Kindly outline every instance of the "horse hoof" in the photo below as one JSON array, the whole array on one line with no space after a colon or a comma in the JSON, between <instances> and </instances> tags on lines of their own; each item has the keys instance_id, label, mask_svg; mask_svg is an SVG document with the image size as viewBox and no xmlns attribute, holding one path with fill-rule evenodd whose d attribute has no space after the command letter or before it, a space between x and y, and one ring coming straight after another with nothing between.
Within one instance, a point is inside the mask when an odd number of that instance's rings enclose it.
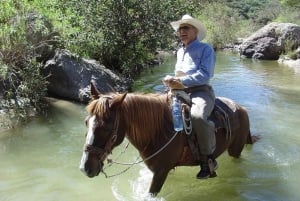
<instances>
[{"instance_id":1,"label":"horse hoof","mask_svg":"<svg viewBox=\"0 0 300 201\"><path fill-rule=\"evenodd\" d=\"M261 138L261 136L259 135L255 135L251 136L252 143L254 143L260 140Z\"/></svg>"}]
</instances>

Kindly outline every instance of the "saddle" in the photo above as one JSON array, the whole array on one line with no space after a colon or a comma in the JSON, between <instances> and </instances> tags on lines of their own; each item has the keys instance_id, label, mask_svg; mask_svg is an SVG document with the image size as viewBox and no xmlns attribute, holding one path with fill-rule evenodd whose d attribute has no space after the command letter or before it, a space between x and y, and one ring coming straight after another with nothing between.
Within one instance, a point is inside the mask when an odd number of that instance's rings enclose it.
<instances>
[{"instance_id":1,"label":"saddle","mask_svg":"<svg viewBox=\"0 0 300 201\"><path fill-rule=\"evenodd\" d=\"M238 124L238 119L233 117L234 112L237 110L238 105L231 100L227 98L223 97L218 97L215 99L215 103L214 108L210 116L209 116L208 120L214 122L216 133L218 129L225 129L226 131L226 140L230 139L231 135L231 131L232 127L235 129L240 126ZM182 103L188 105L186 106L189 106L184 108L188 108L190 107L192 103L189 95L190 94L186 93L191 91L181 90L172 90L173 95L175 95ZM200 89L205 90L207 86L204 86ZM199 87L196 88L199 89Z\"/></svg>"},{"instance_id":2,"label":"saddle","mask_svg":"<svg viewBox=\"0 0 300 201\"><path fill-rule=\"evenodd\" d=\"M214 122L215 128L215 135L220 134L217 132L221 129L224 129L225 137L226 140L230 140L231 136L231 131L236 129L240 127L239 121L237 116L233 113L238 109L238 105L236 104L231 100L227 98L221 97L217 97L215 100L215 105L213 110L211 114L208 119L210 121ZM191 135L187 135L187 141L190 148L193 156L196 160L200 159L200 155L198 146L198 142L194 133L192 131Z\"/></svg>"},{"instance_id":3,"label":"saddle","mask_svg":"<svg viewBox=\"0 0 300 201\"><path fill-rule=\"evenodd\" d=\"M233 115L237 108L237 106L234 102L229 99L222 97L217 97L215 100L215 105L213 110L211 114L208 119L209 120L213 122L214 122L215 126L216 133L218 129L225 129L226 137L227 140L231 138L231 130L233 126L235 130L238 126L239 127L237 119L234 119Z\"/></svg>"},{"instance_id":4,"label":"saddle","mask_svg":"<svg viewBox=\"0 0 300 201\"><path fill-rule=\"evenodd\" d=\"M238 117L233 113L238 109L238 105L231 100L227 98L223 97L217 97L215 100L215 105L213 110L211 114L208 119L209 120L215 123L215 134L217 135L219 129L225 129L226 140L230 140L231 136L231 130L234 130L240 127ZM170 89L171 95L175 96L180 99L183 104L187 106L185 112L189 114L189 108L192 103L189 94L195 91L203 91L210 90L210 85L204 85L186 88L181 82L175 80L169 79L165 79L164 82ZM190 148L193 156L196 160L200 159L200 155L199 151L198 144L195 134L192 132L185 132L191 135L187 135L187 141ZM185 124L186 125L189 123L185 122Z\"/></svg>"}]
</instances>

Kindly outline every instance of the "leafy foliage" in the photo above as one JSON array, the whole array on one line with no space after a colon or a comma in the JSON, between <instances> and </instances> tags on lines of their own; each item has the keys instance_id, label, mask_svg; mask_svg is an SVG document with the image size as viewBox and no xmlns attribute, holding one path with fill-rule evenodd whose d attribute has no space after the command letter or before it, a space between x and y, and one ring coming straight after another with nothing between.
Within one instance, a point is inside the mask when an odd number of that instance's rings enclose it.
<instances>
[{"instance_id":1,"label":"leafy foliage","mask_svg":"<svg viewBox=\"0 0 300 201\"><path fill-rule=\"evenodd\" d=\"M280 3L286 6L293 7L298 7L299 10L300 5L300 1L298 0L280 0Z\"/></svg>"},{"instance_id":2,"label":"leafy foliage","mask_svg":"<svg viewBox=\"0 0 300 201\"><path fill-rule=\"evenodd\" d=\"M154 0L150 1L144 0L130 0L118 1L110 0L102 1L90 0L73 4L73 1L62 1L61 6L66 5L72 9L72 13L76 13L77 19L78 31L66 39L66 46L73 51L78 53L98 60L106 66L129 76L139 72L142 68L141 64L145 64L154 59L154 54L157 48L167 48L171 42L172 38L172 31L169 25L170 21L176 19L181 15L185 13L185 9L180 10L180 5L189 5L179 1L174 2L168 1L162 1ZM83 33L81 30L85 30Z\"/></svg>"},{"instance_id":3,"label":"leafy foliage","mask_svg":"<svg viewBox=\"0 0 300 201\"><path fill-rule=\"evenodd\" d=\"M236 33L238 32L237 20L235 18L225 17L223 16L229 15L233 13L232 9L225 4L221 3L209 3L211 4L207 4L206 8L202 11L200 16L198 16L199 19L205 22L205 24L208 30L208 32L207 36L205 40L212 44L215 49L217 49L221 48L225 45L234 41L237 37ZM217 20L214 19L219 19Z\"/></svg>"},{"instance_id":4,"label":"leafy foliage","mask_svg":"<svg viewBox=\"0 0 300 201\"><path fill-rule=\"evenodd\" d=\"M24 12L27 8L27 4L23 5L21 1L17 3L14 1L7 1L3 4L1 4L1 10L8 10L7 16L1 16L2 27L0 30L0 75L0 80L3 84L5 91L4 96L4 100L1 101L1 108L14 109L15 113L11 114L17 119L23 121L31 112L38 113L44 111L44 104L43 97L46 95L47 83L45 79L40 72L41 63L37 63L36 59L38 56L35 51L36 44L28 40L28 27L26 26L28 17L28 12Z\"/></svg>"},{"instance_id":5,"label":"leafy foliage","mask_svg":"<svg viewBox=\"0 0 300 201\"><path fill-rule=\"evenodd\" d=\"M279 15L279 16L274 20L278 22L282 22L289 23L287 22L294 23L300 25L300 15L299 8L295 7L284 7L280 9L282 10L281 11Z\"/></svg>"}]
</instances>

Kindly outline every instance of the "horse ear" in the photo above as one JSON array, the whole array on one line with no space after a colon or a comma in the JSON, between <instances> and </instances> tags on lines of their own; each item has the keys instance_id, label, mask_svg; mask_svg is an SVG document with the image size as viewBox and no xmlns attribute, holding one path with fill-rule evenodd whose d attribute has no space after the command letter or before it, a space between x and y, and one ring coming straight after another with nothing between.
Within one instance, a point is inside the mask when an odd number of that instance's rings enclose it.
<instances>
[{"instance_id":1,"label":"horse ear","mask_svg":"<svg viewBox=\"0 0 300 201\"><path fill-rule=\"evenodd\" d=\"M94 100L99 98L101 93L99 92L95 85L94 81L91 81L90 84L90 91L91 95Z\"/></svg>"},{"instance_id":2,"label":"horse ear","mask_svg":"<svg viewBox=\"0 0 300 201\"><path fill-rule=\"evenodd\" d=\"M120 106L124 100L127 94L127 91L126 93L120 94L114 97L112 101L110 101L109 106L111 109L114 109Z\"/></svg>"}]
</instances>

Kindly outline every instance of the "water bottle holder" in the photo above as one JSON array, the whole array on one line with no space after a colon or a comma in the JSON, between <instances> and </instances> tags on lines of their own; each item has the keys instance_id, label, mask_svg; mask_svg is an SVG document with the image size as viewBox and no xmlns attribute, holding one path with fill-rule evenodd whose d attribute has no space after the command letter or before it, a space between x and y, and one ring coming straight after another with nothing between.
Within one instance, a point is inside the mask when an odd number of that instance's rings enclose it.
<instances>
[{"instance_id":1,"label":"water bottle holder","mask_svg":"<svg viewBox=\"0 0 300 201\"><path fill-rule=\"evenodd\" d=\"M176 97L173 98L172 107L173 124L173 127L175 131L179 131L183 130L183 126L182 111L181 104L177 99Z\"/></svg>"}]
</instances>

